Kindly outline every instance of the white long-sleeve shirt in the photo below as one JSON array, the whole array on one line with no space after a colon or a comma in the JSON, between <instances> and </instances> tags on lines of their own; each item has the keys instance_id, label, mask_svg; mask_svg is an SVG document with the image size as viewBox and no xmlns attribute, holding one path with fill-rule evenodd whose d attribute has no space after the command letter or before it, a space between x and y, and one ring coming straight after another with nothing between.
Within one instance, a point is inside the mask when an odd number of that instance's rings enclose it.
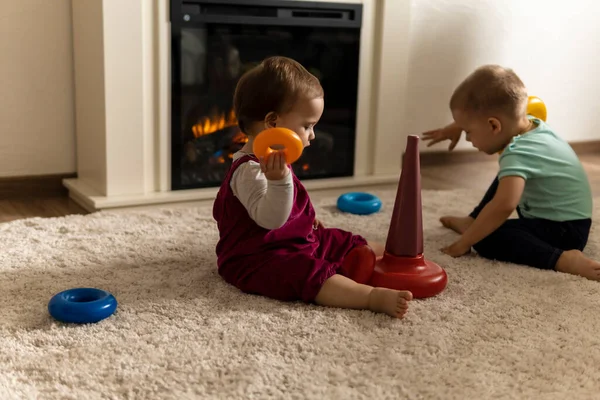
<instances>
[{"instance_id":1,"label":"white long-sleeve shirt","mask_svg":"<svg viewBox=\"0 0 600 400\"><path fill-rule=\"evenodd\" d=\"M240 201L244 206L248 212L250 217L260 226L266 229L276 229L284 225L288 219L292 209L293 204L294 188L293 179L291 171L286 177L280 180L268 180L262 171L259 163L253 160L251 160L239 166L233 174L230 183L233 193ZM234 154L234 161L248 153L239 151Z\"/></svg>"}]
</instances>

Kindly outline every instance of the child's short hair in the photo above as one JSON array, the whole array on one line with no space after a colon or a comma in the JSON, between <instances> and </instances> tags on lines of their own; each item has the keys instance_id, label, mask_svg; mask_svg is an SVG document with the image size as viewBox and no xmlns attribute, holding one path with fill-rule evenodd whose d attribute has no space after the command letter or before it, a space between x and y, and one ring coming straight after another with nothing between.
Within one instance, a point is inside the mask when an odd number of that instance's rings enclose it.
<instances>
[{"instance_id":1,"label":"child's short hair","mask_svg":"<svg viewBox=\"0 0 600 400\"><path fill-rule=\"evenodd\" d=\"M263 120L269 112L284 113L290 110L298 99L304 96L310 99L324 97L324 92L319 80L296 61L286 57L274 56L266 59L243 75L238 82L234 95L234 111L241 131L245 133L247 128L250 123Z\"/></svg>"},{"instance_id":2,"label":"child's short hair","mask_svg":"<svg viewBox=\"0 0 600 400\"><path fill-rule=\"evenodd\" d=\"M509 117L518 118L524 115L526 111L528 94L525 85L513 70L497 65L485 65L478 68L465 79L455 90L450 101L450 110L458 109L469 112L482 113L489 113L500 112Z\"/></svg>"}]
</instances>

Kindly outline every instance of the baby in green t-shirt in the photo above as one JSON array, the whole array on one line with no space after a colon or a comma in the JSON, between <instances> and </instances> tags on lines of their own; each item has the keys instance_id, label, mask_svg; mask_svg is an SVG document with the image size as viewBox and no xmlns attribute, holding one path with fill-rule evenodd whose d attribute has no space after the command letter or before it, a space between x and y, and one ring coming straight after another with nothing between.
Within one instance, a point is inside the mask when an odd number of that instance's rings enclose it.
<instances>
[{"instance_id":1,"label":"baby in green t-shirt","mask_svg":"<svg viewBox=\"0 0 600 400\"><path fill-rule=\"evenodd\" d=\"M478 254L486 258L579 275L594 280L600 280L600 263L588 258L582 253L587 243L592 221L592 194L587 176L577 156L567 142L561 138L543 121L527 114L528 95L524 84L512 70L496 65L485 65L475 70L456 88L449 102L454 122L443 128L425 132L423 138L430 146L444 140L451 140L449 150L453 150L465 130L467 140L477 149L491 155L500 153L498 174L479 205L466 217L445 216L441 218L442 225L460 234L460 238L442 251L454 257L460 257L474 248ZM519 218L508 219L516 209Z\"/></svg>"}]
</instances>

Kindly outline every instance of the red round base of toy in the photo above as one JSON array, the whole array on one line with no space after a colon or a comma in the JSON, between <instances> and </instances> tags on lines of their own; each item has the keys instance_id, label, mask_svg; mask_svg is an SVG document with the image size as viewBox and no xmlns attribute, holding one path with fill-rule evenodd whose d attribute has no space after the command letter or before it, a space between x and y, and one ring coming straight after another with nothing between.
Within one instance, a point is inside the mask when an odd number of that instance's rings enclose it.
<instances>
[{"instance_id":1,"label":"red round base of toy","mask_svg":"<svg viewBox=\"0 0 600 400\"><path fill-rule=\"evenodd\" d=\"M383 256L378 258L370 281L370 285L376 287L384 287L399 290L408 290L412 292L414 298L423 298L435 296L443 291L447 284L447 273L437 264L425 259L422 254L416 257L403 257L395 256L385 252Z\"/></svg>"}]
</instances>

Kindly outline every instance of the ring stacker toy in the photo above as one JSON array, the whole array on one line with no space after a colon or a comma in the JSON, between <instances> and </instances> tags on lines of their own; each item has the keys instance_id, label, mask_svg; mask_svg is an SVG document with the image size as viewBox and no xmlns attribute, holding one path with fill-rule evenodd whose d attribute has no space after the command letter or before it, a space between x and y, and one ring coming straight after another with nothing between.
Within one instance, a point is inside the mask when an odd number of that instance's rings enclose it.
<instances>
[{"instance_id":1,"label":"ring stacker toy","mask_svg":"<svg viewBox=\"0 0 600 400\"><path fill-rule=\"evenodd\" d=\"M48 304L48 311L52 317L61 322L85 324L98 322L112 315L115 311L117 307L117 301L111 293L100 289L92 288L73 288L59 293L53 296Z\"/></svg>"},{"instance_id":2,"label":"ring stacker toy","mask_svg":"<svg viewBox=\"0 0 600 400\"><path fill-rule=\"evenodd\" d=\"M373 286L385 287L398 290L410 290L415 298L423 298L435 296L443 291L447 284L447 274L440 266L424 257L423 252L423 236L420 171L420 160L418 146L420 137L412 135L407 138L407 143L405 155L385 248L384 255L377 258L375 267L369 284Z\"/></svg>"},{"instance_id":3,"label":"ring stacker toy","mask_svg":"<svg viewBox=\"0 0 600 400\"><path fill-rule=\"evenodd\" d=\"M253 151L256 156L260 158L266 158L274 151L273 146L279 145L284 147L284 152L286 156L286 161L288 164L292 164L300 158L304 147L302 141L298 135L290 129L278 127L275 127L264 130L258 134L254 140L253 147Z\"/></svg>"}]
</instances>

